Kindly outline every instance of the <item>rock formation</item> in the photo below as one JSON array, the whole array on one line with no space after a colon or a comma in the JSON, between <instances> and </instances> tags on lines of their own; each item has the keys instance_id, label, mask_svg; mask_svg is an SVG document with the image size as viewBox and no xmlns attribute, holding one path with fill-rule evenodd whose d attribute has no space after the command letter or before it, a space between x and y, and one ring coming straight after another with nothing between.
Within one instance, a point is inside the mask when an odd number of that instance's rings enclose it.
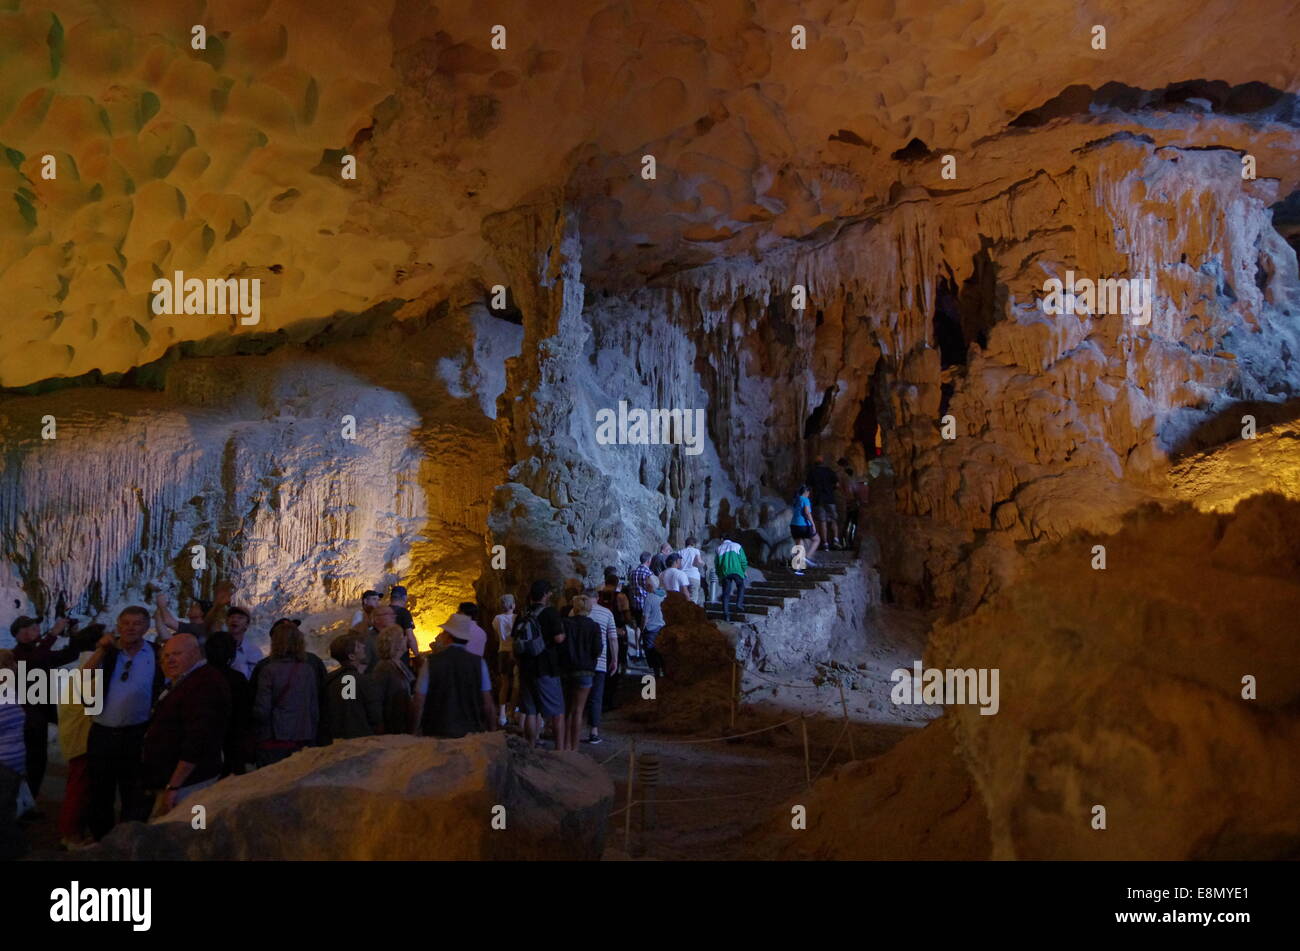
<instances>
[{"instance_id":1,"label":"rock formation","mask_svg":"<svg viewBox=\"0 0 1300 951\"><path fill-rule=\"evenodd\" d=\"M529 751L520 740L499 733L449 740L397 736L365 738L304 750L275 765L225 780L192 796L171 813L149 823L126 823L115 830L89 858L116 860L361 860L412 861L508 858L514 860L592 860L600 857L614 788L604 773L587 757ZM195 805L203 805L205 828L194 828Z\"/></svg>"},{"instance_id":2,"label":"rock formation","mask_svg":"<svg viewBox=\"0 0 1300 951\"><path fill-rule=\"evenodd\" d=\"M1271 494L1242 501L1231 515L1141 510L1114 535L1071 538L1036 563L1023 579L973 615L936 633L926 663L942 668L1000 668L1002 706L995 717L966 704L948 708L960 752L988 809L994 858L1111 858L1186 859L1293 858L1300 854L1300 830L1292 801L1275 791L1293 787L1300 766L1292 752L1299 737L1300 655L1289 621L1299 609L1300 505ZM1106 569L1091 568L1093 544L1106 546ZM1096 806L1105 808L1105 829L1093 828Z\"/></svg>"},{"instance_id":3,"label":"rock formation","mask_svg":"<svg viewBox=\"0 0 1300 951\"><path fill-rule=\"evenodd\" d=\"M790 801L806 807L807 828L798 830L790 828L790 807L780 809L771 826L783 830L762 843L767 856L791 859L868 861L891 860L983 860L990 857L989 821L975 784L956 751L948 722L939 721L904 739L882 756L848 764L816 784L811 794L799 794Z\"/></svg>"}]
</instances>

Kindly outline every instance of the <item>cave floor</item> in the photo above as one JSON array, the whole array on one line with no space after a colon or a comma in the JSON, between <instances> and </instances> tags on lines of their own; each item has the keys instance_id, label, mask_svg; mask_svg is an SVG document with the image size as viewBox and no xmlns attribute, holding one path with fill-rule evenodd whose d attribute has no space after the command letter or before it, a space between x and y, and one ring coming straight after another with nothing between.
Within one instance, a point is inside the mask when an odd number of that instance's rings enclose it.
<instances>
[{"instance_id":1,"label":"cave floor","mask_svg":"<svg viewBox=\"0 0 1300 951\"><path fill-rule=\"evenodd\" d=\"M739 860L767 858L769 834L790 821L790 805L800 802L800 793L807 789L801 726L797 721L754 736L706 743L683 742L684 736L654 732L613 710L602 723L603 744L583 749L603 764L615 786L615 803L607 831L605 859L647 858L669 860ZM841 719L809 713L809 771L815 781L851 759ZM642 830L642 805L633 804L630 833L625 839L628 755L634 740L638 759L650 754L659 758L659 780L655 793L655 828ZM852 730L857 759L878 755L924 724L920 723L853 723ZM799 709L771 707L773 725L799 714ZM644 799L644 786L638 777L633 799Z\"/></svg>"},{"instance_id":2,"label":"cave floor","mask_svg":"<svg viewBox=\"0 0 1300 951\"><path fill-rule=\"evenodd\" d=\"M828 664L777 673L746 672L740 688L749 723L756 718L768 729L755 735L700 743L708 734L687 737L657 731L621 709L606 714L601 728L603 744L581 748L604 765L617 791L607 831L605 859L738 860L771 858L777 829L789 829L790 808L807 788L801 725L797 722L778 724L805 715L809 739L809 771L815 780L851 760L877 756L942 713L940 706L897 706L890 701L892 670L909 667L921 657L930 623L922 614L884 606L872 613L869 635L862 644L841 644ZM628 754L634 741L638 757L648 754L659 758L654 827L642 830L643 805L633 804L630 828L626 828ZM630 668L635 680L648 671L634 663ZM642 782L637 778L633 800L642 800ZM845 731L845 705L850 726Z\"/></svg>"}]
</instances>

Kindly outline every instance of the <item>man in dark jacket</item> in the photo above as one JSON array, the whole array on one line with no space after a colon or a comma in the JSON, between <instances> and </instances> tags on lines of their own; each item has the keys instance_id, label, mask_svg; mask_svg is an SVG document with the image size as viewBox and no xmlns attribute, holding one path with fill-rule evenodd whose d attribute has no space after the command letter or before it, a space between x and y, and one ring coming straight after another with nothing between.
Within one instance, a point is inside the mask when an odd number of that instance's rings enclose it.
<instances>
[{"instance_id":1,"label":"man in dark jacket","mask_svg":"<svg viewBox=\"0 0 1300 951\"><path fill-rule=\"evenodd\" d=\"M493 730L496 717L489 672L484 660L468 649L477 627L471 618L458 612L442 628L451 641L450 648L432 655L423 666L416 685L414 717L418 732L426 736L445 738L458 738L473 733Z\"/></svg>"},{"instance_id":2,"label":"man in dark jacket","mask_svg":"<svg viewBox=\"0 0 1300 951\"><path fill-rule=\"evenodd\" d=\"M222 754L231 715L231 693L223 674L205 661L196 638L190 634L178 634L166 642L162 652L162 666L168 682L156 706L143 742L143 780L146 791L156 794L155 815L165 814L187 796L214 783L221 777Z\"/></svg>"},{"instance_id":3,"label":"man in dark jacket","mask_svg":"<svg viewBox=\"0 0 1300 951\"><path fill-rule=\"evenodd\" d=\"M161 692L163 681L162 665L153 645L143 639L149 625L149 612L142 607L132 606L121 611L116 622L116 637L106 634L98 641L95 651L83 665L83 669L101 669L103 680L101 710L94 718L87 740L87 763L91 790L88 823L95 838L101 839L114 825L114 800L121 794L123 821L148 819L150 805L141 788L141 748L153 705Z\"/></svg>"},{"instance_id":4,"label":"man in dark jacket","mask_svg":"<svg viewBox=\"0 0 1300 951\"><path fill-rule=\"evenodd\" d=\"M251 740L252 726L252 711L256 670L252 683L232 667L237 647L232 635L225 631L217 631L207 638L202 648L208 664L221 673L231 693L231 714L223 747L223 767L221 776L246 773L246 764L255 759ZM256 666L262 667L263 661Z\"/></svg>"},{"instance_id":5,"label":"man in dark jacket","mask_svg":"<svg viewBox=\"0 0 1300 951\"><path fill-rule=\"evenodd\" d=\"M666 541L661 544L659 552L650 560L649 567L650 572L657 576L662 574L667 567L666 559L668 555L672 554L673 549L670 543Z\"/></svg>"},{"instance_id":6,"label":"man in dark jacket","mask_svg":"<svg viewBox=\"0 0 1300 951\"><path fill-rule=\"evenodd\" d=\"M382 727L382 703L366 674L366 644L361 635L350 632L334 638L330 646L330 654L341 665L327 677L325 685L325 705L321 719L322 743L379 734Z\"/></svg>"},{"instance_id":7,"label":"man in dark jacket","mask_svg":"<svg viewBox=\"0 0 1300 951\"><path fill-rule=\"evenodd\" d=\"M16 642L14 653L15 664L24 663L26 670L38 669L46 671L64 666L77 658L81 649L79 645L71 644L57 651L52 648L67 626L67 618L60 618L44 636L40 635L39 618L20 617L11 624L10 631ZM52 702L41 704L24 703L25 722L24 737L26 748L26 779L33 797L37 798L47 766L48 726L57 719L56 707Z\"/></svg>"}]
</instances>

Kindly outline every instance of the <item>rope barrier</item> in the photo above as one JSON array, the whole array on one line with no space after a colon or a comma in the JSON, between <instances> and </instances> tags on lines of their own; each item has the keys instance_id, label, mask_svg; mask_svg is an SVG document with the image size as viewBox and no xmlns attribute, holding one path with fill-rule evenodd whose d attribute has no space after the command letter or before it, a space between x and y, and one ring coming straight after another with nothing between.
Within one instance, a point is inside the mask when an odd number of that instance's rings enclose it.
<instances>
[{"instance_id":1,"label":"rope barrier","mask_svg":"<svg viewBox=\"0 0 1300 951\"><path fill-rule=\"evenodd\" d=\"M652 801L656 804L702 802L732 799L759 794L773 792L780 792L805 787L806 783L802 780L797 782L775 787L766 787L739 793L700 797L687 797L671 799L661 799L657 798ZM644 804L647 800L634 800L631 802L610 813L608 818L612 818L638 805Z\"/></svg>"},{"instance_id":2,"label":"rope barrier","mask_svg":"<svg viewBox=\"0 0 1300 951\"><path fill-rule=\"evenodd\" d=\"M830 684L799 684L787 683L774 680L754 670L745 669L743 674L756 677L768 683L777 686L786 687L792 689L820 689Z\"/></svg>"},{"instance_id":3,"label":"rope barrier","mask_svg":"<svg viewBox=\"0 0 1300 951\"><path fill-rule=\"evenodd\" d=\"M813 777L814 782L818 779L829 764L834 754L849 728L847 721L842 728L836 740L822 765Z\"/></svg>"},{"instance_id":4,"label":"rope barrier","mask_svg":"<svg viewBox=\"0 0 1300 951\"><path fill-rule=\"evenodd\" d=\"M797 716L775 724L742 733L719 737L694 738L681 740L659 739L650 740L650 742L672 745L686 745L713 742L724 742L742 738L774 730L799 720L803 717ZM598 765L603 766L629 751L621 748L608 757L597 761Z\"/></svg>"},{"instance_id":5,"label":"rope barrier","mask_svg":"<svg viewBox=\"0 0 1300 951\"><path fill-rule=\"evenodd\" d=\"M774 730L803 718L797 716L776 724L743 733L720 737L686 739L682 740L653 740L652 742L662 743L670 745L682 745L713 742L724 742Z\"/></svg>"},{"instance_id":6,"label":"rope barrier","mask_svg":"<svg viewBox=\"0 0 1300 951\"><path fill-rule=\"evenodd\" d=\"M627 752L627 749L621 749L605 759L598 761L598 765L603 766L607 764Z\"/></svg>"},{"instance_id":7,"label":"rope barrier","mask_svg":"<svg viewBox=\"0 0 1300 951\"><path fill-rule=\"evenodd\" d=\"M806 717L798 716L774 725L734 736L674 741L665 740L653 741L673 745L723 741L770 731L797 721L805 723L804 745L805 749L805 780L780 786L769 786L737 793L695 797L683 797L671 799L633 799L632 768L635 758L635 739L630 748L634 758L629 762L628 793L626 804L610 813L606 819L612 819L625 813L625 849L630 848L630 836L631 810L638 805L707 802L737 799L760 794L783 793L800 788L811 789L811 784L817 781L829 765L850 727L850 723L846 720L827 756L815 774L810 775L807 761L808 743L806 728ZM604 765L626 751L621 750L600 763Z\"/></svg>"}]
</instances>

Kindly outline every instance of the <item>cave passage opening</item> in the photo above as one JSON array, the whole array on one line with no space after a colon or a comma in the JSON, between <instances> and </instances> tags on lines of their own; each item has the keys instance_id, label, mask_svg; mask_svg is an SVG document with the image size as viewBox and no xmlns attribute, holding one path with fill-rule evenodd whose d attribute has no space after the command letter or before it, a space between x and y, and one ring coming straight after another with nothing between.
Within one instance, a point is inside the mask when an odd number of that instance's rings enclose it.
<instances>
[{"instance_id":1,"label":"cave passage opening","mask_svg":"<svg viewBox=\"0 0 1300 951\"><path fill-rule=\"evenodd\" d=\"M839 388L838 385L833 384L824 390L820 402L806 418L803 435L805 440L818 436L826 427L829 422Z\"/></svg>"},{"instance_id":2,"label":"cave passage opening","mask_svg":"<svg viewBox=\"0 0 1300 951\"><path fill-rule=\"evenodd\" d=\"M940 278L937 284L933 331L935 343L940 353L941 369L946 370L952 367L965 365L967 358L967 343L962 324L960 300L956 283L951 274Z\"/></svg>"}]
</instances>

